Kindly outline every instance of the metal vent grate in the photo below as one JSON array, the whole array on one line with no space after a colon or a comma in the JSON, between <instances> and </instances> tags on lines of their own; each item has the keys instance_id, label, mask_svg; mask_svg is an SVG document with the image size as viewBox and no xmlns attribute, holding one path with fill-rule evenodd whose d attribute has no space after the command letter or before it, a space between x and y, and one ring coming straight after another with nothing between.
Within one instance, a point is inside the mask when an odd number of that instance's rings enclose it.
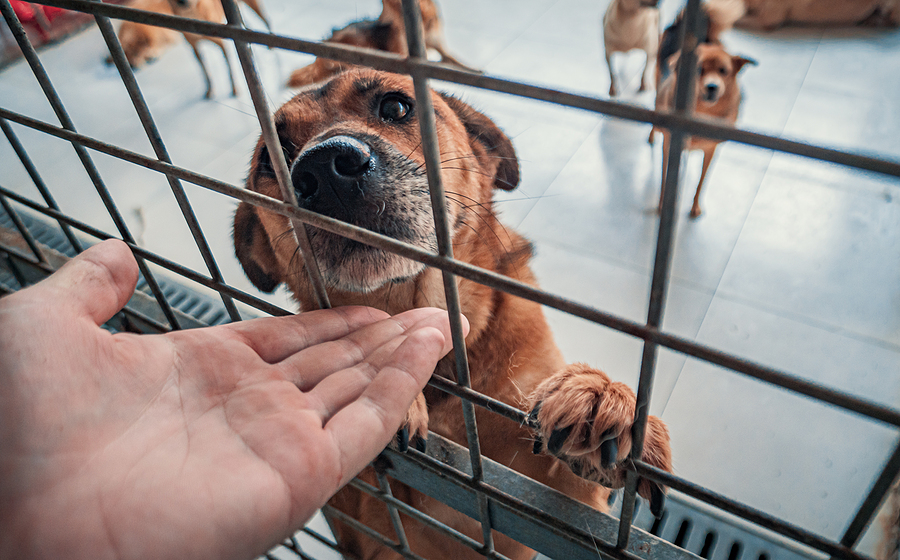
<instances>
[{"instance_id":1,"label":"metal vent grate","mask_svg":"<svg viewBox=\"0 0 900 560\"><path fill-rule=\"evenodd\" d=\"M173 279L159 278L159 285L173 309L190 316L205 325L217 325L229 322L229 316L221 300L198 292ZM37 242L68 258L75 257L75 251L57 226L20 210L17 215ZM11 291L23 287L6 263L0 262L0 283ZM4 208L0 207L0 226L12 230L16 229L12 219ZM140 275L136 289L152 298L152 293L144 278ZM95 242L89 238L79 235L79 240L87 247Z\"/></svg>"}]
</instances>

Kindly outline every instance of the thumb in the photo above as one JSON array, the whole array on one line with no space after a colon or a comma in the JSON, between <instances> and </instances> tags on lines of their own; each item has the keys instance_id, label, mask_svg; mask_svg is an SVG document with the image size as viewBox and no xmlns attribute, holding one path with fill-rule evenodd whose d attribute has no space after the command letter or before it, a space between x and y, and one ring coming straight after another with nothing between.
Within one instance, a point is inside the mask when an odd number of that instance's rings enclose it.
<instances>
[{"instance_id":1,"label":"thumb","mask_svg":"<svg viewBox=\"0 0 900 560\"><path fill-rule=\"evenodd\" d=\"M96 325L101 325L123 308L133 293L137 282L137 265L128 246L121 241L112 239L102 242L86 250L72 259L51 276L27 290L31 296L40 298L53 305L74 310L77 315L89 317Z\"/></svg>"}]
</instances>

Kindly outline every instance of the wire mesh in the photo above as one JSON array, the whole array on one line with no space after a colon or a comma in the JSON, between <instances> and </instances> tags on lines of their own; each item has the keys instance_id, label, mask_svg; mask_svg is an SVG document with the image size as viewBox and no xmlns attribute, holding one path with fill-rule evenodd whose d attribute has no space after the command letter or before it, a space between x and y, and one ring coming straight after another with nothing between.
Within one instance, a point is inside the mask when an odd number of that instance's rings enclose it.
<instances>
[{"instance_id":1,"label":"wire mesh","mask_svg":"<svg viewBox=\"0 0 900 560\"><path fill-rule=\"evenodd\" d=\"M900 411L829 388L660 330L670 273L681 154L690 135L734 141L900 178L900 163L734 128L691 116L690 104L700 0L688 0L685 12L675 111L668 113L464 71L426 60L420 9L416 0L403 0L409 57L255 31L244 28L235 0L223 0L228 24L217 24L84 0L43 0L39 3L94 15L156 155L153 159L78 133L7 0L0 0L0 10L61 124L57 126L0 107L0 127L45 202L43 206L0 186L0 203L31 252L31 258L1 245L0 250L22 286L29 282L20 266L32 264L45 274L53 272L40 246L9 201L17 203L57 221L66 240L77 253L85 246L72 229L102 240L111 235L63 214L8 122L12 122L71 142L122 238L131 248L167 325L147 319L159 331L180 327L180 320L145 262L156 265L218 292L231 320L241 320L234 299L266 313L281 315L289 312L226 284L179 181L185 181L290 218L319 307L329 307L328 295L307 236L307 227L319 228L441 269L454 342L457 382L435 377L429 385L461 399L468 443L468 469L462 473L412 449L411 458L474 492L477 502L475 513L484 533L480 544L392 496L387 478L379 473L377 488L357 478L350 485L385 502L395 533L392 539L327 506L325 512L407 558L418 558L410 549L399 512L409 515L488 557L502 558L494 549L492 513L496 504L519 512L521 516L553 527L570 538L585 538L580 529L517 501L486 482L475 416L475 405L525 425L533 423L523 411L471 390L456 276L551 307L643 340L644 346L637 396L632 449L617 538L596 544L599 555L622 559L638 558L630 550L638 477L656 481L835 558L862 559L853 549L900 471L900 446L890 457L839 543L650 466L640 461L658 347L665 347L889 425L900 426ZM428 80L441 80L646 123L673 132L646 322L639 324L454 259ZM297 207L286 162L249 45L260 44L406 74L413 77L439 251L435 253ZM274 155L274 167L284 203L173 165L112 28L109 17L228 39L234 43L269 153ZM141 248L135 241L91 159L88 148L164 174L207 266L207 276ZM307 557L295 540L285 545L302 558ZM307 529L308 534L332 547L334 543Z\"/></svg>"}]
</instances>

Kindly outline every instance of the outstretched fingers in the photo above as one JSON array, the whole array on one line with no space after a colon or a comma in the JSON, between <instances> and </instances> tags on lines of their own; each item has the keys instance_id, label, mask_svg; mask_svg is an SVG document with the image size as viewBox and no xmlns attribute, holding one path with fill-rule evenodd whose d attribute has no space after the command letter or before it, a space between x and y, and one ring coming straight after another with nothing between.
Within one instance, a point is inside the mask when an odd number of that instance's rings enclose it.
<instances>
[{"instance_id":1,"label":"outstretched fingers","mask_svg":"<svg viewBox=\"0 0 900 560\"><path fill-rule=\"evenodd\" d=\"M354 476L388 444L400 426L413 400L425 385L440 358L453 347L445 315L439 327L428 325L410 331L405 339L386 361L372 380L357 398L339 411L326 422L325 429L333 439L341 457L342 485Z\"/></svg>"}]
</instances>

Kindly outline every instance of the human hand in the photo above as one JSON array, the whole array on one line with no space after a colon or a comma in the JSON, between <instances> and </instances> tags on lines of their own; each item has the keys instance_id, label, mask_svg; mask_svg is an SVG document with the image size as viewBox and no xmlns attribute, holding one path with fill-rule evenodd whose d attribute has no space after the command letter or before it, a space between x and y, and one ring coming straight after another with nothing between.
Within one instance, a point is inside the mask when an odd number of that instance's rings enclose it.
<instances>
[{"instance_id":1,"label":"human hand","mask_svg":"<svg viewBox=\"0 0 900 560\"><path fill-rule=\"evenodd\" d=\"M303 524L326 500L369 462L392 439L412 401L426 383L437 362L451 347L446 311L418 309L392 317L370 308L344 308L157 335L112 334L98 327L125 304L135 288L137 269L128 247L110 240L86 251L41 284L0 299L0 558L60 557L77 558L249 558L266 550Z\"/></svg>"}]
</instances>

